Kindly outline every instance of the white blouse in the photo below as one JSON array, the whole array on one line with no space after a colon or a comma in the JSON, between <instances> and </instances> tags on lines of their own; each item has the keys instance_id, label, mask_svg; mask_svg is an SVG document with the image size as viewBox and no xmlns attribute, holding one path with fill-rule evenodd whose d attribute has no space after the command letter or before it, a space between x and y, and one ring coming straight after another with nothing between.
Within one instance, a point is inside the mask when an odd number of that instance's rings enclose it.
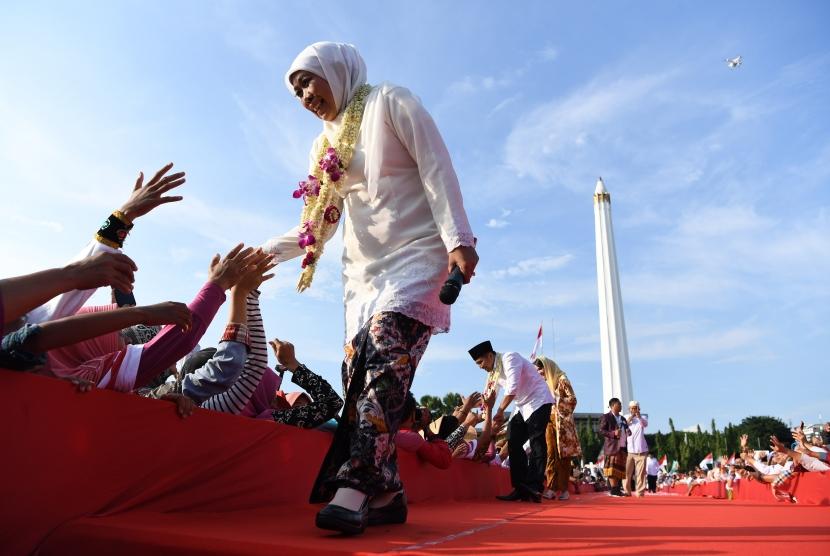
<instances>
[{"instance_id":1,"label":"white blouse","mask_svg":"<svg viewBox=\"0 0 830 556\"><path fill-rule=\"evenodd\" d=\"M447 276L447 254L458 246L474 246L475 240L465 212L459 184L447 149L433 120L418 99L408 89L383 83L369 93L358 139L349 169L339 182L339 191L344 200L343 227L343 275L346 333L346 341L350 341L372 316L381 312L399 312L432 328L435 333L449 331L451 309L439 301L438 294ZM299 226L284 235L267 241L264 247L281 262L301 256L305 252L297 244ZM313 144L310 155L310 164L313 169L322 134Z\"/></svg>"}]
</instances>

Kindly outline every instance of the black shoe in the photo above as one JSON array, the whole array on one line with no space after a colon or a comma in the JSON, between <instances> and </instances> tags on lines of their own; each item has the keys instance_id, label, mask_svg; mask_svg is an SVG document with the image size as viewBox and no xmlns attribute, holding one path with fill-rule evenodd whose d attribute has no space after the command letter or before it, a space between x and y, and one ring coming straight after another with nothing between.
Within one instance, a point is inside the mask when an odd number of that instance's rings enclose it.
<instances>
[{"instance_id":1,"label":"black shoe","mask_svg":"<svg viewBox=\"0 0 830 556\"><path fill-rule=\"evenodd\" d=\"M402 524L406 522L408 514L407 501L405 492L401 490L393 499L390 503L384 506L376 508L369 508L368 513L368 525L371 526L391 524Z\"/></svg>"},{"instance_id":2,"label":"black shoe","mask_svg":"<svg viewBox=\"0 0 830 556\"><path fill-rule=\"evenodd\" d=\"M523 484L520 488L522 500L531 502L536 503L541 503L541 493Z\"/></svg>"},{"instance_id":3,"label":"black shoe","mask_svg":"<svg viewBox=\"0 0 830 556\"><path fill-rule=\"evenodd\" d=\"M368 496L357 512L334 504L329 504L323 508L317 513L315 523L318 528L336 531L349 535L355 535L363 533L368 523Z\"/></svg>"},{"instance_id":4,"label":"black shoe","mask_svg":"<svg viewBox=\"0 0 830 556\"><path fill-rule=\"evenodd\" d=\"M496 498L503 501L514 501L523 500L525 496L519 489L515 488L509 494L505 495L497 495Z\"/></svg>"}]
</instances>

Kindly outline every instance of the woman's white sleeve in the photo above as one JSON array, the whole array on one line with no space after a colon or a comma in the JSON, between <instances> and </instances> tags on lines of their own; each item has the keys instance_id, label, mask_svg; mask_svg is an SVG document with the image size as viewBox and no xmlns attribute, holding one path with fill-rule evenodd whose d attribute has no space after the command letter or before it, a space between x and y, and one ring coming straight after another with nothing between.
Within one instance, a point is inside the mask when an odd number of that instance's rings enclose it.
<instances>
[{"instance_id":1,"label":"woman's white sleeve","mask_svg":"<svg viewBox=\"0 0 830 556\"><path fill-rule=\"evenodd\" d=\"M95 293L96 289L74 290L60 294L43 305L32 310L26 316L27 323L36 324L50 321L76 314L88 299ZM68 263L73 263L95 255L102 252L117 253L121 251L105 245L93 239Z\"/></svg>"},{"instance_id":2,"label":"woman's white sleeve","mask_svg":"<svg viewBox=\"0 0 830 556\"><path fill-rule=\"evenodd\" d=\"M397 87L387 94L387 101L391 122L397 136L417 165L430 207L439 232L448 252L460 246L475 246L475 239L464 208L459 183L449 153L437 127L429 114L418 99L408 89Z\"/></svg>"}]
</instances>

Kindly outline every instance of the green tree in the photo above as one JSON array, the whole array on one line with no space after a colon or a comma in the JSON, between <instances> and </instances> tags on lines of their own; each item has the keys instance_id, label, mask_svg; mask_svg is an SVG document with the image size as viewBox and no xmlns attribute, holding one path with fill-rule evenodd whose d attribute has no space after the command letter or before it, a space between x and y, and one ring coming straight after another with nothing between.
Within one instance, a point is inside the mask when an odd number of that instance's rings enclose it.
<instances>
[{"instance_id":1,"label":"green tree","mask_svg":"<svg viewBox=\"0 0 830 556\"><path fill-rule=\"evenodd\" d=\"M660 458L666 454L666 447L665 445L666 441L665 437L662 433L658 431L654 436L653 452L655 453L655 457Z\"/></svg>"},{"instance_id":2,"label":"green tree","mask_svg":"<svg viewBox=\"0 0 830 556\"><path fill-rule=\"evenodd\" d=\"M444 396L442 400L444 408L444 414L451 414L456 408L461 406L463 402L461 394L452 392L450 392Z\"/></svg>"},{"instance_id":3,"label":"green tree","mask_svg":"<svg viewBox=\"0 0 830 556\"><path fill-rule=\"evenodd\" d=\"M589 416L587 422L581 426L578 431L578 435L583 455L584 460L594 462L597 460L604 442L604 438L596 433L590 417Z\"/></svg>"},{"instance_id":4,"label":"green tree","mask_svg":"<svg viewBox=\"0 0 830 556\"><path fill-rule=\"evenodd\" d=\"M422 396L419 401L420 405L429 409L436 417L442 415L450 415L456 408L462 404L462 396L457 393L451 392L444 395L443 398L437 396L427 395Z\"/></svg>"},{"instance_id":5,"label":"green tree","mask_svg":"<svg viewBox=\"0 0 830 556\"><path fill-rule=\"evenodd\" d=\"M784 422L777 418L769 416L751 416L742 420L737 427L740 434L747 434L749 438L749 445L757 449L767 449L769 445L769 437L773 435L786 444L791 443L793 439L789 428Z\"/></svg>"},{"instance_id":6,"label":"green tree","mask_svg":"<svg viewBox=\"0 0 830 556\"><path fill-rule=\"evenodd\" d=\"M669 424L670 430L668 446L669 458L673 461L680 461L680 450L682 442L682 438L675 428L672 418L669 418Z\"/></svg>"}]
</instances>

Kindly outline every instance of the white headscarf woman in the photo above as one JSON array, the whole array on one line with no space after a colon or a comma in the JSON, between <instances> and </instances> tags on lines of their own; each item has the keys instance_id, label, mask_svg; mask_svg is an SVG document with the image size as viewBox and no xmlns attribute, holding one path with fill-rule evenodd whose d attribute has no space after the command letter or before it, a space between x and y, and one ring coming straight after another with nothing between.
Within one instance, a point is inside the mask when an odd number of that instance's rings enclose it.
<instances>
[{"instance_id":1,"label":"white headscarf woman","mask_svg":"<svg viewBox=\"0 0 830 556\"><path fill-rule=\"evenodd\" d=\"M291 94L295 94L295 87L291 81L291 77L299 71L307 71L326 80L331 90L336 107L337 118L331 121L324 121L324 131L329 139L330 143L334 144L341 119L342 113L358 89L367 82L367 70L365 62L355 46L346 43L324 42L317 42L307 47L295 58L285 76L285 83Z\"/></svg>"},{"instance_id":2,"label":"white headscarf woman","mask_svg":"<svg viewBox=\"0 0 830 556\"><path fill-rule=\"evenodd\" d=\"M478 260L474 237L465 212L458 182L448 151L433 120L416 96L403 87L384 82L368 90L353 150L335 189L343 205L343 275L347 357L344 363L345 418L349 426L338 427L337 440L318 475L312 495L314 501L332 500L316 517L318 527L352 533L361 533L367 524L368 496L376 506L391 507L394 500L401 500L402 485L396 468L394 439L403 406L397 402L407 397L412 377L432 334L450 329L450 307L441 303L438 294L451 266L459 266L468 281ZM306 47L286 71L286 85L302 106L324 121L323 132L330 146L338 145L348 107L366 84L366 65L353 45L325 42ZM264 247L281 262L307 254L304 238L302 247L297 227L286 235L269 240ZM397 349L372 352L373 368L367 370L367 350L394 336ZM321 136L313 143L309 159L311 171L319 171ZM401 523L402 508L384 523ZM350 456L352 446L361 445L359 458ZM379 390L373 386L381 382L389 386Z\"/></svg>"},{"instance_id":3,"label":"white headscarf woman","mask_svg":"<svg viewBox=\"0 0 830 556\"><path fill-rule=\"evenodd\" d=\"M364 61L354 45L344 43L324 42L317 42L307 47L295 58L285 76L285 83L291 93L294 94L294 87L290 80L291 76L298 71L303 70L309 71L326 79L333 92L339 114L343 110L359 87L367 82L367 69Z\"/></svg>"}]
</instances>

